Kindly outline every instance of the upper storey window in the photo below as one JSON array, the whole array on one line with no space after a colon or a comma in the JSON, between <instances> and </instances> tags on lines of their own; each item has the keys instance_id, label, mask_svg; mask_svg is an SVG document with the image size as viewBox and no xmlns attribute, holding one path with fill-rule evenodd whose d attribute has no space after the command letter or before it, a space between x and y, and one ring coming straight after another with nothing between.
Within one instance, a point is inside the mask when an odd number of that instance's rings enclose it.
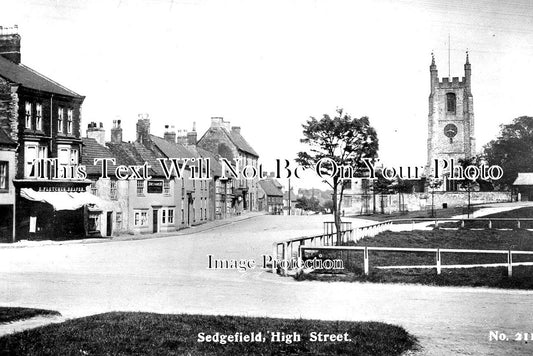
<instances>
[{"instance_id":1,"label":"upper storey window","mask_svg":"<svg viewBox=\"0 0 533 356\"><path fill-rule=\"evenodd\" d=\"M447 93L446 96L446 111L450 113L455 113L456 111L456 95L453 93Z\"/></svg>"},{"instance_id":2,"label":"upper storey window","mask_svg":"<svg viewBox=\"0 0 533 356\"><path fill-rule=\"evenodd\" d=\"M30 102L26 102L25 105L25 128L31 129L32 127L32 105Z\"/></svg>"}]
</instances>

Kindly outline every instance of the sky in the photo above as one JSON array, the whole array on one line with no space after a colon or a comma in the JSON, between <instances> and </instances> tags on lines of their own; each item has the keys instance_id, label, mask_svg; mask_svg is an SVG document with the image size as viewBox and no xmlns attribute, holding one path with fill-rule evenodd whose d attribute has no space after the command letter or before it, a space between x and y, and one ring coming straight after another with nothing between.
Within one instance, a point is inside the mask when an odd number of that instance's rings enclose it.
<instances>
[{"instance_id":1,"label":"sky","mask_svg":"<svg viewBox=\"0 0 533 356\"><path fill-rule=\"evenodd\" d=\"M82 114L82 135L90 121L101 122L110 130L113 119L122 119L125 140L135 140L135 124L139 113L150 114L152 134L163 135L165 125L191 130L194 121L200 138L209 126L211 117L222 117L241 129L241 133L258 153L266 170L274 170L276 158L294 158L301 148L302 125L310 116L319 117L340 107L355 117L368 116L378 135L380 160L388 166L425 166L426 154L430 61L433 50L440 77L462 76L466 49L470 53L477 150L497 136L500 126L521 115L533 115L530 84L533 74L533 6L529 0L500 1L416 0L151 0L2 0L0 7L0 26L18 25L22 41L22 63L86 97ZM313 174L293 182L293 187L324 187Z\"/></svg>"}]
</instances>

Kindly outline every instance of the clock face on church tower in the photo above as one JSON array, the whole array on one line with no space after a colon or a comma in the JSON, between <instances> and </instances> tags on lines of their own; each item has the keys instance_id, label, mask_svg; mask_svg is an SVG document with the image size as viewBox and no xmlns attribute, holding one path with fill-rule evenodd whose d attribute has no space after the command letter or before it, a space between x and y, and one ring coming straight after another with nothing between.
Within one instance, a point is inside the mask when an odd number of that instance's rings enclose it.
<instances>
[{"instance_id":1,"label":"clock face on church tower","mask_svg":"<svg viewBox=\"0 0 533 356\"><path fill-rule=\"evenodd\" d=\"M456 136L458 130L456 125L449 123L451 124L447 124L444 128L444 134L451 139Z\"/></svg>"}]
</instances>

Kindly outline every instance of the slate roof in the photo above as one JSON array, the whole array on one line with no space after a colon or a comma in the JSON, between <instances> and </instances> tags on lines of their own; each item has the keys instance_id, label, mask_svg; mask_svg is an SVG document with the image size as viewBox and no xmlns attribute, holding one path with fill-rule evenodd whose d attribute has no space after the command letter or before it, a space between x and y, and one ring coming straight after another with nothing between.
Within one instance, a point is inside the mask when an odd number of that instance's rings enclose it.
<instances>
[{"instance_id":1,"label":"slate roof","mask_svg":"<svg viewBox=\"0 0 533 356\"><path fill-rule=\"evenodd\" d=\"M259 156L255 150L251 147L241 134L236 132L232 130L229 130L223 129L228 135L230 139L235 145L237 148L245 152L253 155L257 157L259 157Z\"/></svg>"},{"instance_id":2,"label":"slate roof","mask_svg":"<svg viewBox=\"0 0 533 356\"><path fill-rule=\"evenodd\" d=\"M160 165L154 152L145 147L139 143L130 143L126 142L118 143L114 143L108 142L106 145L112 153L117 159L117 164L128 165L143 165L146 161L150 165L149 174L155 177L164 177L164 175Z\"/></svg>"},{"instance_id":3,"label":"slate roof","mask_svg":"<svg viewBox=\"0 0 533 356\"><path fill-rule=\"evenodd\" d=\"M101 145L93 138L82 138L83 148L81 160L81 164L86 165L87 173L89 175L101 175L101 163L94 165L94 159L97 158L115 158L115 157L109 148ZM111 164L111 162L108 162L107 172L109 176L114 175L114 170L116 169L116 165ZM117 164L121 164L118 161Z\"/></svg>"},{"instance_id":4,"label":"slate roof","mask_svg":"<svg viewBox=\"0 0 533 356\"><path fill-rule=\"evenodd\" d=\"M0 145L3 146L11 146L16 147L17 145L17 143L9 137L9 135L2 129L0 129Z\"/></svg>"},{"instance_id":5,"label":"slate roof","mask_svg":"<svg viewBox=\"0 0 533 356\"><path fill-rule=\"evenodd\" d=\"M277 187L276 186L272 180L267 179L265 180L260 180L259 183L261 187L268 197L269 196L276 196L283 197L283 192Z\"/></svg>"},{"instance_id":6,"label":"slate roof","mask_svg":"<svg viewBox=\"0 0 533 356\"><path fill-rule=\"evenodd\" d=\"M217 157L212 153L199 147L195 146L185 146L181 144L169 142L163 138L154 135L150 135L150 138L160 151L168 158L209 158L212 173L216 176L221 176L222 168Z\"/></svg>"},{"instance_id":7,"label":"slate roof","mask_svg":"<svg viewBox=\"0 0 533 356\"><path fill-rule=\"evenodd\" d=\"M21 85L28 88L40 91L63 95L73 97L82 98L84 97L71 90L57 83L32 69L21 64L17 64L1 56L0 57L0 76L10 81Z\"/></svg>"},{"instance_id":8,"label":"slate roof","mask_svg":"<svg viewBox=\"0 0 533 356\"><path fill-rule=\"evenodd\" d=\"M158 136L150 135L150 138L155 145L161 150L166 157L171 158L190 158L197 157L199 156L190 151L183 145L175 143L172 143Z\"/></svg>"},{"instance_id":9,"label":"slate roof","mask_svg":"<svg viewBox=\"0 0 533 356\"><path fill-rule=\"evenodd\" d=\"M513 185L533 185L533 173L518 173L518 176L514 182Z\"/></svg>"}]
</instances>

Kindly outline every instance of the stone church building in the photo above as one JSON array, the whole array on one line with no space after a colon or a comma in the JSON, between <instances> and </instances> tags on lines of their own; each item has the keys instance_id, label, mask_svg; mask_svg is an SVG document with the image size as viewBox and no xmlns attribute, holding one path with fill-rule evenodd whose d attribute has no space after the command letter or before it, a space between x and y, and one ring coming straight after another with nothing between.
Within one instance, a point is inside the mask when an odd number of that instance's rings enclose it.
<instances>
[{"instance_id":1,"label":"stone church building","mask_svg":"<svg viewBox=\"0 0 533 356\"><path fill-rule=\"evenodd\" d=\"M471 89L471 67L467 51L464 67L464 78L455 77L451 78L444 77L440 81L434 56L432 54L432 61L430 67L430 85L429 106L428 125L427 158L428 176L434 174L430 167L434 167L435 159L448 161L452 159L457 163L461 159L474 157L475 151L473 97ZM448 191L458 191L456 181L447 180L442 189Z\"/></svg>"}]
</instances>

